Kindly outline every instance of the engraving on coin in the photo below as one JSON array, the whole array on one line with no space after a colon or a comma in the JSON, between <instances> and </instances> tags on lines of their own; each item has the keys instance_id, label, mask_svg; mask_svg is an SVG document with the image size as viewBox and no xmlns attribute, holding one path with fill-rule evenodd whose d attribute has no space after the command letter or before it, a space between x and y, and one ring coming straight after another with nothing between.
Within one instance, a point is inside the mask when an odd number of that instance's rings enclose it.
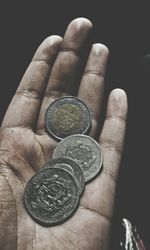
<instances>
[{"instance_id":1,"label":"engraving on coin","mask_svg":"<svg viewBox=\"0 0 150 250\"><path fill-rule=\"evenodd\" d=\"M90 128L91 122L91 115L89 110L87 106L79 99L75 97L69 96L65 96L57 99L52 103L51 103L46 112L45 117L45 124L47 132L51 135L60 140L70 135L75 134L85 134L88 130Z\"/></svg>"},{"instance_id":2,"label":"engraving on coin","mask_svg":"<svg viewBox=\"0 0 150 250\"><path fill-rule=\"evenodd\" d=\"M71 135L66 138L59 143L56 147L53 153L53 158L66 157L72 159L80 165L82 171L86 182L90 181L92 179L99 173L102 166L102 151L99 145L95 140L88 136L84 135Z\"/></svg>"},{"instance_id":3,"label":"engraving on coin","mask_svg":"<svg viewBox=\"0 0 150 250\"><path fill-rule=\"evenodd\" d=\"M79 200L79 193L78 188L74 179L70 173L66 170L55 167L49 168L44 168L35 174L30 180L27 184L24 195L24 200L25 206L28 212L34 220L41 224L46 226L50 226L58 224L63 222L73 214L77 207Z\"/></svg>"},{"instance_id":4,"label":"engraving on coin","mask_svg":"<svg viewBox=\"0 0 150 250\"><path fill-rule=\"evenodd\" d=\"M58 158L54 159L45 164L43 167L53 167L62 168L66 170L71 173L71 174L75 179L77 186L79 190L80 195L82 194L85 186L85 181L82 170L81 170L80 166L76 162L71 159L67 158Z\"/></svg>"},{"instance_id":5,"label":"engraving on coin","mask_svg":"<svg viewBox=\"0 0 150 250\"><path fill-rule=\"evenodd\" d=\"M79 130L82 125L82 110L78 107L73 104L64 104L54 112L54 120L53 122L56 129L56 130L61 131L68 134L74 132L74 130Z\"/></svg>"}]
</instances>

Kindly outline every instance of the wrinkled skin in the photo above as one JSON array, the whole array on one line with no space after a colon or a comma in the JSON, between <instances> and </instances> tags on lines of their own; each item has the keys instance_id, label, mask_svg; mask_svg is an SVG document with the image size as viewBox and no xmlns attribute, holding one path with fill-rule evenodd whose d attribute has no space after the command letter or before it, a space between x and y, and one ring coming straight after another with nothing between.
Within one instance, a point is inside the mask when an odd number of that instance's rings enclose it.
<instances>
[{"instance_id":1,"label":"wrinkled skin","mask_svg":"<svg viewBox=\"0 0 150 250\"><path fill-rule=\"evenodd\" d=\"M125 92L120 89L116 89L111 92L108 99L105 120L99 135L97 136L98 140L101 144L104 157L103 170L101 174L90 183L86 185L85 190L80 202L79 207L72 217L64 223L60 225L48 228L43 227L32 220L26 211L23 204L23 195L25 186L28 181L42 165L50 159L57 142L46 133L44 126L44 114L49 104L58 97L64 95L73 95L72 89L77 89L77 96L80 98L88 105L92 112L92 126L89 135L94 138L97 134L101 125L101 109L103 101L104 79L108 57L108 49L103 45L98 43L92 45L83 71L82 62L82 52L86 46L92 26L91 22L84 18L79 18L72 21L67 28L63 39L58 36L50 36L42 43L36 52L15 94L2 122L0 134L0 249L7 250L49 250L47 249L70 250L78 249L87 250L97 250L108 249L113 212L115 195L116 183L123 147L127 109L127 98ZM80 83L78 76L81 76Z\"/></svg>"}]
</instances>

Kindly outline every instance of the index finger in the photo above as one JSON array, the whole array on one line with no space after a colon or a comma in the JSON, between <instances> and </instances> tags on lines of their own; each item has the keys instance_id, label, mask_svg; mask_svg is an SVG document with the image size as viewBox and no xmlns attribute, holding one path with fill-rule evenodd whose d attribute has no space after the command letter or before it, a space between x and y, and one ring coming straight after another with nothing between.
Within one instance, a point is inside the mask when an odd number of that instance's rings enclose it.
<instances>
[{"instance_id":1,"label":"index finger","mask_svg":"<svg viewBox=\"0 0 150 250\"><path fill-rule=\"evenodd\" d=\"M29 66L23 77L9 106L3 121L2 123L2 127L17 127L15 126L29 127L33 128L37 121L37 116L38 116L44 92L50 72L52 67L61 43L62 42L62 38L58 36L51 36L46 39L42 43L37 50Z\"/></svg>"}]
</instances>

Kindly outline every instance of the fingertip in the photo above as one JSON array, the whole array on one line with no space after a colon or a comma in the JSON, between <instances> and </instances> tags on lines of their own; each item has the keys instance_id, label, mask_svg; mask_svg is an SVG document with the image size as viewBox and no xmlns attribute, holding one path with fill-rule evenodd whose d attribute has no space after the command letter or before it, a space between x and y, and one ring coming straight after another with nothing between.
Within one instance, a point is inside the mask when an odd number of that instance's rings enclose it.
<instances>
[{"instance_id":1,"label":"fingertip","mask_svg":"<svg viewBox=\"0 0 150 250\"><path fill-rule=\"evenodd\" d=\"M103 44L99 43L94 43L92 47L92 49L94 52L96 56L100 56L103 55L107 57L109 54L109 50L107 46Z\"/></svg>"},{"instance_id":2,"label":"fingertip","mask_svg":"<svg viewBox=\"0 0 150 250\"><path fill-rule=\"evenodd\" d=\"M119 88L116 88L112 90L111 93L111 94L115 95L114 94L117 96L118 95L126 95L126 93L123 89Z\"/></svg>"},{"instance_id":3,"label":"fingertip","mask_svg":"<svg viewBox=\"0 0 150 250\"><path fill-rule=\"evenodd\" d=\"M112 90L109 96L108 105L108 113L111 113L111 115L121 116L123 116L121 115L126 116L128 107L127 95L125 91L123 89L117 88Z\"/></svg>"},{"instance_id":4,"label":"fingertip","mask_svg":"<svg viewBox=\"0 0 150 250\"><path fill-rule=\"evenodd\" d=\"M109 51L107 47L103 44L99 43L95 43L94 45L93 43L91 50L87 64L85 70L85 72L90 72L90 71L102 77L106 76L105 75L106 69L106 67L108 60Z\"/></svg>"},{"instance_id":5,"label":"fingertip","mask_svg":"<svg viewBox=\"0 0 150 250\"><path fill-rule=\"evenodd\" d=\"M44 39L44 40L40 45L37 50L33 58L33 60L41 60L49 62L49 61L53 56L54 53L55 55L57 50L58 51L63 40L64 39L60 36L56 35L52 35L48 37Z\"/></svg>"},{"instance_id":6,"label":"fingertip","mask_svg":"<svg viewBox=\"0 0 150 250\"><path fill-rule=\"evenodd\" d=\"M64 37L63 45L62 46L62 50L65 49L74 51L78 54L79 52L79 55L87 44L92 27L92 25L91 21L85 18L80 17L75 19L70 22L66 30Z\"/></svg>"},{"instance_id":7,"label":"fingertip","mask_svg":"<svg viewBox=\"0 0 150 250\"><path fill-rule=\"evenodd\" d=\"M44 39L45 40L41 43L48 46L49 45L58 44L56 43L61 43L63 39L61 36L57 35L52 35L48 37Z\"/></svg>"},{"instance_id":8,"label":"fingertip","mask_svg":"<svg viewBox=\"0 0 150 250\"><path fill-rule=\"evenodd\" d=\"M93 26L92 22L88 19L83 17L79 17L75 19L70 22L69 26L75 26L78 31L79 29L79 31L83 29L84 28L91 29Z\"/></svg>"},{"instance_id":9,"label":"fingertip","mask_svg":"<svg viewBox=\"0 0 150 250\"><path fill-rule=\"evenodd\" d=\"M110 98L114 99L114 101L118 102L127 101L127 94L126 93L123 89L119 88L116 88L112 90L110 94Z\"/></svg>"},{"instance_id":10,"label":"fingertip","mask_svg":"<svg viewBox=\"0 0 150 250\"><path fill-rule=\"evenodd\" d=\"M53 47L57 47L58 46L62 43L63 39L61 36L56 35L52 35L48 37L43 40L43 41L39 46L37 50L37 52L39 51L43 51Z\"/></svg>"}]
</instances>

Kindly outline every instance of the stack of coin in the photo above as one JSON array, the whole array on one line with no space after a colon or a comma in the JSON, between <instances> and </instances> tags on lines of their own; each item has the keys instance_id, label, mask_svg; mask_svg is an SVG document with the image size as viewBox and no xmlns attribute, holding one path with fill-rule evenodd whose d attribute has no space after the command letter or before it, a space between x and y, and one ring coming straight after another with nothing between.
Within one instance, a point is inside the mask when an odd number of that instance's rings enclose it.
<instances>
[{"instance_id":1,"label":"stack of coin","mask_svg":"<svg viewBox=\"0 0 150 250\"><path fill-rule=\"evenodd\" d=\"M82 187L81 186L79 190L79 182L74 174L75 171L73 169L72 164L64 163L60 163L60 160L56 161L52 161L43 166L43 168L34 175L27 184L24 195L25 206L28 212L35 221L44 226L50 226L62 223L64 221L71 216L76 209L79 201L80 192Z\"/></svg>"},{"instance_id":2,"label":"stack of coin","mask_svg":"<svg viewBox=\"0 0 150 250\"><path fill-rule=\"evenodd\" d=\"M82 124L78 116L75 120L76 112L74 108L76 104L76 100L71 112L75 113L70 123L68 121L68 112L70 112L70 106L65 106L64 117L67 117L64 123L65 125L63 128L63 122L60 123L60 118L57 118L57 113L54 117L54 121L59 120L57 124L58 128L62 129L60 134L56 133L55 136L60 139L61 136L65 138L60 141L53 152L52 160L48 162L31 178L27 184L24 195L24 203L28 212L33 219L40 224L46 226L50 226L59 224L67 220L76 210L78 206L80 198L83 194L85 184L93 179L100 172L102 165L102 152L98 143L89 136L81 134L72 134L66 137L67 133L73 133L72 128L79 128L81 130L77 124ZM68 96L66 105L76 99ZM59 98L58 101L62 101L63 105L65 105L65 98ZM86 129L82 130L82 132L86 132L90 122L88 121ZM74 127L72 123L74 120L78 122ZM55 112L62 113L59 109ZM56 104L55 102L51 105L51 107ZM66 124L70 124L65 129ZM84 118L84 114L80 118Z\"/></svg>"},{"instance_id":3,"label":"stack of coin","mask_svg":"<svg viewBox=\"0 0 150 250\"><path fill-rule=\"evenodd\" d=\"M80 167L83 173L85 180L85 182L88 182L92 180L99 172L102 165L102 152L100 146L95 140L90 137L86 135L82 135L76 134L78 135L73 135L69 136L60 142L56 147L53 153L53 158L61 158L59 157L69 158L75 161Z\"/></svg>"}]
</instances>

